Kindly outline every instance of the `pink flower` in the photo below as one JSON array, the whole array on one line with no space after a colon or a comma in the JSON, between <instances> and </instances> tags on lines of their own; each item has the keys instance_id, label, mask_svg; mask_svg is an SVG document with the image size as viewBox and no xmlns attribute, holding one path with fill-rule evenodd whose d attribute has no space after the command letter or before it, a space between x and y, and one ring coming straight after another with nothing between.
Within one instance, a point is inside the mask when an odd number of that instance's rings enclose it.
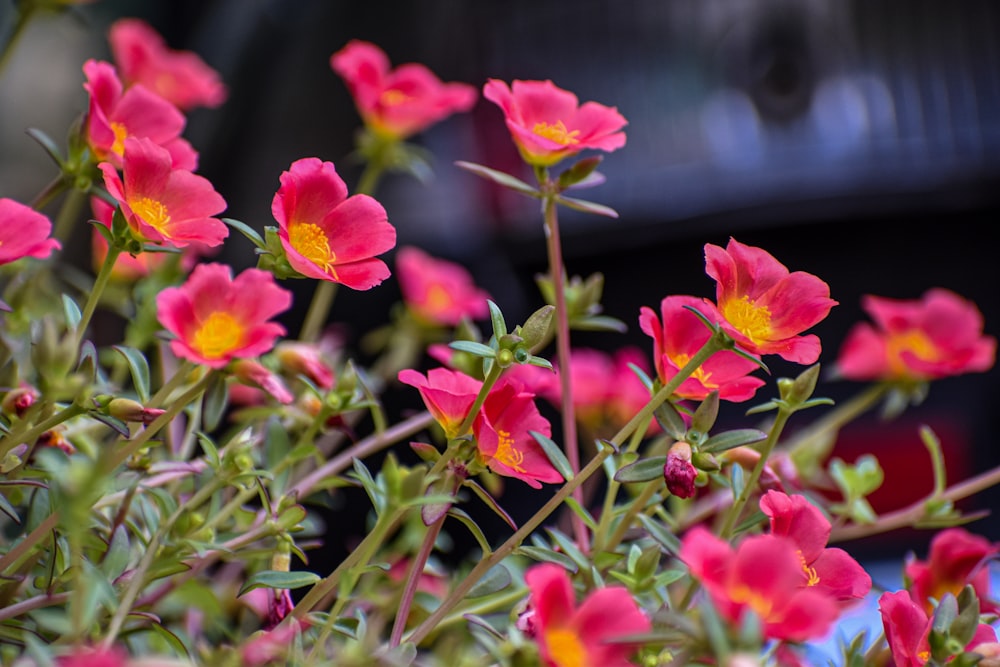
<instances>
[{"instance_id":1,"label":"pink flower","mask_svg":"<svg viewBox=\"0 0 1000 667\"><path fill-rule=\"evenodd\" d=\"M84 85L90 96L86 125L87 141L98 160L106 160L120 168L127 137L143 137L167 149L171 157L171 164L176 167L192 171L197 167L197 152L180 136L186 123L184 115L173 105L141 84L132 86L125 92L112 64L91 59L82 67L88 81Z\"/></svg>"},{"instance_id":2,"label":"pink flower","mask_svg":"<svg viewBox=\"0 0 1000 667\"><path fill-rule=\"evenodd\" d=\"M771 534L789 538L794 544L800 557L804 585L825 593L843 606L847 606L863 598L870 591L872 584L871 578L854 558L840 548L826 548L831 530L831 524L818 508L801 495L788 495L782 492L771 490L766 493L760 501L760 510L770 518Z\"/></svg>"},{"instance_id":3,"label":"pink flower","mask_svg":"<svg viewBox=\"0 0 1000 667\"><path fill-rule=\"evenodd\" d=\"M0 265L11 263L24 257L47 258L53 251L61 248L60 241L50 238L52 226L48 218L30 207L8 198L0 198Z\"/></svg>"},{"instance_id":4,"label":"pink flower","mask_svg":"<svg viewBox=\"0 0 1000 667\"><path fill-rule=\"evenodd\" d=\"M999 545L959 527L953 527L938 532L931 541L929 559L925 561L910 557L905 566L906 577L911 583L909 587L914 599L922 603L928 612L932 609L935 601L939 602L946 593L951 593L957 597L966 585L970 584L974 587L983 613L999 613L1000 607L990 597L990 580L987 560L1000 553Z\"/></svg>"},{"instance_id":5,"label":"pink flower","mask_svg":"<svg viewBox=\"0 0 1000 667\"><path fill-rule=\"evenodd\" d=\"M144 21L136 18L126 18L115 21L111 26L108 36L112 54L127 85L141 84L184 111L200 106L216 107L226 100L227 91L218 74L193 52L170 49L160 34Z\"/></svg>"},{"instance_id":6,"label":"pink flower","mask_svg":"<svg viewBox=\"0 0 1000 667\"><path fill-rule=\"evenodd\" d=\"M484 97L498 105L503 112L506 124L524 160L531 165L551 166L586 149L596 149L610 152L625 146L626 134L620 130L628 123L616 109L592 101L580 105L574 93L559 88L550 81L513 81L511 88L504 82L491 78L483 89Z\"/></svg>"},{"instance_id":7,"label":"pink flower","mask_svg":"<svg viewBox=\"0 0 1000 667\"><path fill-rule=\"evenodd\" d=\"M668 452L664 466L664 478L668 491L673 495L680 498L692 498L696 492L695 482L698 472L691 462L692 452L689 442L678 442L673 444Z\"/></svg>"},{"instance_id":8,"label":"pink flower","mask_svg":"<svg viewBox=\"0 0 1000 667\"><path fill-rule=\"evenodd\" d=\"M480 381L461 373L442 368L437 368L429 370L426 377L411 369L402 370L398 374L398 381L417 388L426 407L442 427L449 439L460 435L459 428L468 415L482 385Z\"/></svg>"},{"instance_id":9,"label":"pink flower","mask_svg":"<svg viewBox=\"0 0 1000 667\"><path fill-rule=\"evenodd\" d=\"M721 325L742 348L754 354L776 354L789 361L802 364L812 364L819 358L821 347L818 337L814 335L800 336L799 334L824 319L837 302L829 298L829 286L814 275L803 272L790 273L788 269L763 249L747 246L731 239L725 249L711 244L705 245L706 271L717 283L717 305L722 317Z\"/></svg>"},{"instance_id":10,"label":"pink flower","mask_svg":"<svg viewBox=\"0 0 1000 667\"><path fill-rule=\"evenodd\" d=\"M432 257L417 247L407 246L399 249L396 255L396 272L403 298L407 306L418 318L436 325L456 326L464 317L475 320L489 316L487 301L491 296L475 285L469 272L461 265Z\"/></svg>"},{"instance_id":11,"label":"pink flower","mask_svg":"<svg viewBox=\"0 0 1000 667\"><path fill-rule=\"evenodd\" d=\"M636 651L636 645L616 640L634 635L640 635L651 630L651 623L625 588L617 586L603 587L591 592L579 607L575 604L575 595L571 580L564 569L554 564L545 563L531 567L524 575L530 592L531 626L546 667L630 667L629 657Z\"/></svg>"},{"instance_id":12,"label":"pink flower","mask_svg":"<svg viewBox=\"0 0 1000 667\"><path fill-rule=\"evenodd\" d=\"M228 235L228 226L213 216L225 210L226 202L207 179L185 170L173 168L168 152L148 139L128 138L125 143L123 163L123 181L112 164L106 162L99 164L107 190L118 202L134 236L147 241L183 248L191 244L219 246Z\"/></svg>"},{"instance_id":13,"label":"pink flower","mask_svg":"<svg viewBox=\"0 0 1000 667\"><path fill-rule=\"evenodd\" d=\"M658 376L663 383L669 382L690 360L713 334L688 307L695 308L711 320L718 321L722 317L710 302L690 296L668 296L663 299L660 307L662 322L650 307L641 308L639 320L641 330L654 339L654 358ZM708 358L675 392L675 396L700 401L717 390L721 399L737 402L749 400L765 382L748 374L758 369L757 364L730 351L720 351Z\"/></svg>"},{"instance_id":14,"label":"pink flower","mask_svg":"<svg viewBox=\"0 0 1000 667\"><path fill-rule=\"evenodd\" d=\"M183 286L166 288L157 297L158 319L165 329L177 337L171 341L171 349L179 357L215 368L221 368L234 358L252 357L268 352L285 329L279 324L268 320L289 308L292 293L277 286L271 273L255 269L247 269L233 279L230 266L211 263L198 265Z\"/></svg>"},{"instance_id":15,"label":"pink flower","mask_svg":"<svg viewBox=\"0 0 1000 667\"><path fill-rule=\"evenodd\" d=\"M974 304L945 289L937 288L927 291L920 300L896 300L868 295L863 298L862 305L875 324L859 323L850 330L841 349L837 364L839 374L843 377L856 380L931 380L971 372L981 372L990 369L995 362L996 340L993 336L983 336L983 316Z\"/></svg>"},{"instance_id":16,"label":"pink flower","mask_svg":"<svg viewBox=\"0 0 1000 667\"><path fill-rule=\"evenodd\" d=\"M744 614L755 613L761 621L764 638L803 641L824 636L839 615L840 609L833 598L811 587L803 586L801 560L793 542L787 538L775 535L758 535L745 538L734 551L729 543L715 536L704 526L695 526L684 536L679 556L688 566L692 575L701 581L721 616L734 624L742 624Z\"/></svg>"},{"instance_id":17,"label":"pink flower","mask_svg":"<svg viewBox=\"0 0 1000 667\"><path fill-rule=\"evenodd\" d=\"M286 623L280 624L272 630L267 630L255 633L241 646L240 655L242 667L263 667L289 654L294 638L308 627L306 623L295 620Z\"/></svg>"},{"instance_id":18,"label":"pink flower","mask_svg":"<svg viewBox=\"0 0 1000 667\"><path fill-rule=\"evenodd\" d=\"M476 439L479 459L496 474L520 479L534 488L541 488L541 483L558 483L563 481L563 477L553 466L542 448L531 434L532 430L546 436L551 436L551 425L539 412L534 401L534 394L526 391L520 382L512 378L502 377L489 393L475 422L473 429Z\"/></svg>"},{"instance_id":19,"label":"pink flower","mask_svg":"<svg viewBox=\"0 0 1000 667\"><path fill-rule=\"evenodd\" d=\"M468 111L476 101L476 89L465 83L443 83L424 65L414 63L404 64L393 70L385 53L374 44L353 39L339 51L331 55L330 66L345 82L364 122L372 131L390 138L403 139L422 130L454 113Z\"/></svg>"},{"instance_id":20,"label":"pink flower","mask_svg":"<svg viewBox=\"0 0 1000 667\"><path fill-rule=\"evenodd\" d=\"M340 283L357 290L365 290L379 284L390 275L388 266L374 257L393 248L396 240L396 230L389 224L384 208L371 196L360 194L348 197L347 188L331 162L323 162L316 158L305 158L296 161L280 177L280 187L272 201L272 213L279 224L279 237L290 264L296 271L308 277Z\"/></svg>"},{"instance_id":21,"label":"pink flower","mask_svg":"<svg viewBox=\"0 0 1000 667\"><path fill-rule=\"evenodd\" d=\"M55 661L56 667L125 667L128 663L128 656L122 649L114 648L109 649L76 647L70 655L58 657Z\"/></svg>"}]
</instances>

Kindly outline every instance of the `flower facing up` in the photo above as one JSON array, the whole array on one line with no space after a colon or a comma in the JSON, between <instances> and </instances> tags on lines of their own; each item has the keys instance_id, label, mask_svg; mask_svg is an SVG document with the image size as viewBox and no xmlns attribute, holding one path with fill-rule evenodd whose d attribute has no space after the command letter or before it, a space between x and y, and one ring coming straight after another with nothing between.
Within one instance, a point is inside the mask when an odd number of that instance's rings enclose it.
<instances>
[{"instance_id":1,"label":"flower facing up","mask_svg":"<svg viewBox=\"0 0 1000 667\"><path fill-rule=\"evenodd\" d=\"M722 317L721 325L742 348L754 354L776 354L789 361L802 364L813 364L819 357L822 346L816 335L799 335L825 318L836 302L829 297L829 286L816 276L803 272L790 273L786 267L763 249L747 246L731 239L725 249L711 244L705 245L706 271L717 283L717 305Z\"/></svg>"},{"instance_id":2,"label":"flower facing up","mask_svg":"<svg viewBox=\"0 0 1000 667\"><path fill-rule=\"evenodd\" d=\"M455 326L465 317L472 319L481 319L489 314L487 302L491 295L475 285L469 272L458 264L432 257L419 248L408 246L397 250L395 267L403 299L410 311L422 320L436 325Z\"/></svg>"},{"instance_id":3,"label":"flower facing up","mask_svg":"<svg viewBox=\"0 0 1000 667\"><path fill-rule=\"evenodd\" d=\"M84 86L90 95L86 124L86 139L97 158L111 162L116 167L121 167L127 137L144 137L168 150L173 166L193 171L197 165L197 154L187 141L180 137L186 123L184 115L172 104L141 84L132 86L125 90L112 63L90 59L84 64L83 70L87 80Z\"/></svg>"},{"instance_id":4,"label":"flower facing up","mask_svg":"<svg viewBox=\"0 0 1000 667\"><path fill-rule=\"evenodd\" d=\"M279 237L291 267L307 277L340 283L357 290L365 290L379 284L391 274L386 264L374 257L393 248L396 240L396 231L388 221L384 208L371 196L359 194L348 197L346 185L337 173L333 164L313 157L296 160L280 177L280 187L272 202L272 213L279 224Z\"/></svg>"},{"instance_id":5,"label":"flower facing up","mask_svg":"<svg viewBox=\"0 0 1000 667\"><path fill-rule=\"evenodd\" d=\"M508 129L524 160L531 165L547 167L555 164L586 149L596 149L610 152L625 146L626 136L622 129L628 122L616 109L591 101L580 105L575 95L554 85L552 81L514 81L510 87L503 81L491 79L484 85L483 96L498 105L503 112Z\"/></svg>"},{"instance_id":6,"label":"flower facing up","mask_svg":"<svg viewBox=\"0 0 1000 667\"><path fill-rule=\"evenodd\" d=\"M710 303L692 296L668 296L661 301L661 321L651 308L641 308L639 320L641 330L653 338L655 366L661 382L669 382L690 360L713 334L698 317L687 308L695 308L711 320L722 318ZM757 363L726 350L712 354L675 392L675 396L700 401L717 390L721 399L737 402L746 401L753 397L757 389L765 384L763 380L748 375L758 368Z\"/></svg>"},{"instance_id":7,"label":"flower facing up","mask_svg":"<svg viewBox=\"0 0 1000 667\"><path fill-rule=\"evenodd\" d=\"M378 134L395 139L403 139L422 130L454 113L468 111L477 99L475 87L463 83L442 83L424 64L408 63L391 70L389 59L383 51L373 44L359 40L353 40L331 56L330 66L346 83L365 125Z\"/></svg>"},{"instance_id":8,"label":"flower facing up","mask_svg":"<svg viewBox=\"0 0 1000 667\"><path fill-rule=\"evenodd\" d=\"M61 248L59 241L50 237L52 226L48 218L30 207L8 198L0 198L0 265L11 263L24 257L31 257L43 259L49 257L52 252Z\"/></svg>"},{"instance_id":9,"label":"flower facing up","mask_svg":"<svg viewBox=\"0 0 1000 667\"><path fill-rule=\"evenodd\" d=\"M604 587L591 592L581 604L577 607L572 582L564 569L554 564L547 563L534 566L526 571L525 580L530 591L531 632L539 646L546 667L627 667L632 664L628 659L636 650L636 645L615 640L633 635L639 635L651 631L651 623L625 588L617 586Z\"/></svg>"},{"instance_id":10,"label":"flower facing up","mask_svg":"<svg viewBox=\"0 0 1000 667\"><path fill-rule=\"evenodd\" d=\"M564 479L553 466L542 448L530 433L537 432L547 437L551 435L551 425L539 412L534 401L535 395L525 390L521 382L512 378L502 377L487 397L473 427L477 443L479 459L496 474L520 479L534 488L541 488L541 483L561 483Z\"/></svg>"},{"instance_id":11,"label":"flower facing up","mask_svg":"<svg viewBox=\"0 0 1000 667\"><path fill-rule=\"evenodd\" d=\"M166 150L147 139L129 138L125 143L122 178L112 164L105 162L100 164L107 190L118 202L133 234L141 240L183 248L193 243L211 247L220 245L228 235L228 226L213 216L225 210L226 202L206 178L172 166L170 157Z\"/></svg>"},{"instance_id":12,"label":"flower facing up","mask_svg":"<svg viewBox=\"0 0 1000 667\"><path fill-rule=\"evenodd\" d=\"M217 107L225 101L228 93L217 72L206 64L197 54L187 51L170 49L160 34L144 21L136 18L126 18L115 21L110 27L108 38L112 54L126 85L141 84L184 111L200 106Z\"/></svg>"},{"instance_id":13,"label":"flower facing up","mask_svg":"<svg viewBox=\"0 0 1000 667\"><path fill-rule=\"evenodd\" d=\"M183 285L165 289L157 297L158 319L165 329L177 337L171 341L171 349L179 357L215 368L223 368L231 359L251 357L268 352L285 329L279 324L268 320L291 306L291 293L279 287L270 273L256 269L247 269L233 279L230 266L211 263L198 265Z\"/></svg>"},{"instance_id":14,"label":"flower facing up","mask_svg":"<svg viewBox=\"0 0 1000 667\"><path fill-rule=\"evenodd\" d=\"M400 382L417 388L426 407L445 432L446 436L450 439L458 436L460 427L468 415L482 385L480 381L462 373L442 368L428 370L426 377L416 371L409 369L398 372L398 378Z\"/></svg>"},{"instance_id":15,"label":"flower facing up","mask_svg":"<svg viewBox=\"0 0 1000 667\"><path fill-rule=\"evenodd\" d=\"M701 581L720 614L733 624L741 624L745 613L756 613L760 620L764 638L803 641L824 635L839 616L840 608L834 599L813 587L803 586L801 557L791 539L776 535L757 535L745 538L735 550L729 543L715 536L704 526L696 526L687 532L682 541L680 557L688 566L692 575Z\"/></svg>"},{"instance_id":16,"label":"flower facing up","mask_svg":"<svg viewBox=\"0 0 1000 667\"><path fill-rule=\"evenodd\" d=\"M982 613L999 613L1000 608L994 600L990 599L990 576L986 561L1000 553L999 545L959 527L941 530L931 541L929 559L925 562L910 556L905 566L905 574L910 583L908 587L914 598L922 603L928 611L947 593L957 596L968 583L972 585L980 601Z\"/></svg>"},{"instance_id":17,"label":"flower facing up","mask_svg":"<svg viewBox=\"0 0 1000 667\"><path fill-rule=\"evenodd\" d=\"M863 297L862 305L875 324L858 323L848 333L839 355L837 366L840 377L857 380L931 380L971 372L982 372L990 369L995 362L996 338L983 335L983 317L975 305L950 291L938 288L927 291L920 300L897 300L868 295Z\"/></svg>"},{"instance_id":18,"label":"flower facing up","mask_svg":"<svg viewBox=\"0 0 1000 667\"><path fill-rule=\"evenodd\" d=\"M929 637L934 622L921 605L914 601L907 591L886 592L880 596L878 603L885 635L895 667L923 667L928 664L931 657ZM996 633L990 626L980 623L977 628L973 637L965 648L966 651L972 651L982 644L994 644L997 640Z\"/></svg>"},{"instance_id":19,"label":"flower facing up","mask_svg":"<svg viewBox=\"0 0 1000 667\"><path fill-rule=\"evenodd\" d=\"M872 584L871 578L858 562L842 549L826 547L831 531L831 524L818 508L801 495L788 495L779 491L771 490L766 493L760 502L760 510L769 517L771 534L789 538L794 544L800 557L804 585L825 593L844 606L848 606L861 599L870 591Z\"/></svg>"}]
</instances>

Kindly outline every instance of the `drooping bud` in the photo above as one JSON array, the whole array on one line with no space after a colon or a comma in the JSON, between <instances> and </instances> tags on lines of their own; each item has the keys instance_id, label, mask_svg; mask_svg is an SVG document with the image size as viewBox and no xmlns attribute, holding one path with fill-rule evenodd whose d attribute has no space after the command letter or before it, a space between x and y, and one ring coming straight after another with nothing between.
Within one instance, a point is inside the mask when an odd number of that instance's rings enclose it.
<instances>
[{"instance_id":1,"label":"drooping bud","mask_svg":"<svg viewBox=\"0 0 1000 667\"><path fill-rule=\"evenodd\" d=\"M149 424L161 415L165 413L165 409L151 408L147 408L140 403L134 400L126 398L114 398L107 404L106 409L107 413L112 416L123 421L141 423L145 425Z\"/></svg>"},{"instance_id":2,"label":"drooping bud","mask_svg":"<svg viewBox=\"0 0 1000 667\"><path fill-rule=\"evenodd\" d=\"M32 386L22 382L19 387L8 392L4 397L2 401L2 411L6 414L13 414L19 417L23 417L26 412L36 401L41 394Z\"/></svg>"},{"instance_id":3,"label":"drooping bud","mask_svg":"<svg viewBox=\"0 0 1000 667\"><path fill-rule=\"evenodd\" d=\"M689 498L694 496L696 491L695 482L698 472L691 462L692 456L691 446L687 442L681 441L674 444L668 452L664 468L664 476L668 490L674 495L680 498Z\"/></svg>"}]
</instances>

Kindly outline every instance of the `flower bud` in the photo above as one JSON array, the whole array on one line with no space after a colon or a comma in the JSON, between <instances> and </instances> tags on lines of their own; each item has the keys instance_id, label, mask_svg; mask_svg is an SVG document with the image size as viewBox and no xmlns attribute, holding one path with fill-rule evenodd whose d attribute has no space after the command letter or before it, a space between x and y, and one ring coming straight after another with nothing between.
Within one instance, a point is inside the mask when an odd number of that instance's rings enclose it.
<instances>
[{"instance_id":1,"label":"flower bud","mask_svg":"<svg viewBox=\"0 0 1000 667\"><path fill-rule=\"evenodd\" d=\"M695 495L695 482L698 472L691 462L692 456L691 446L687 442L681 441L674 444L669 450L664 468L664 476L668 490L674 495L680 498L689 498Z\"/></svg>"},{"instance_id":2,"label":"flower bud","mask_svg":"<svg viewBox=\"0 0 1000 667\"><path fill-rule=\"evenodd\" d=\"M318 387L324 390L330 389L334 383L334 373L324 362L318 348L314 345L289 341L285 341L278 344L275 349L275 354L282 367L292 373L304 375Z\"/></svg>"},{"instance_id":3,"label":"flower bud","mask_svg":"<svg viewBox=\"0 0 1000 667\"><path fill-rule=\"evenodd\" d=\"M107 413L113 417L128 422L134 422L148 425L159 416L165 413L165 409L152 408L148 408L134 400L126 398L115 398L110 401L106 407Z\"/></svg>"},{"instance_id":4,"label":"flower bud","mask_svg":"<svg viewBox=\"0 0 1000 667\"><path fill-rule=\"evenodd\" d=\"M232 368L235 377L242 382L261 388L281 403L288 404L295 399L279 376L272 372L260 363L246 359L242 359L233 363Z\"/></svg>"},{"instance_id":5,"label":"flower bud","mask_svg":"<svg viewBox=\"0 0 1000 667\"><path fill-rule=\"evenodd\" d=\"M23 417L26 412L36 401L40 395L38 391L32 386L22 382L19 387L8 392L4 397L2 401L2 411L6 414L13 414L19 417Z\"/></svg>"}]
</instances>

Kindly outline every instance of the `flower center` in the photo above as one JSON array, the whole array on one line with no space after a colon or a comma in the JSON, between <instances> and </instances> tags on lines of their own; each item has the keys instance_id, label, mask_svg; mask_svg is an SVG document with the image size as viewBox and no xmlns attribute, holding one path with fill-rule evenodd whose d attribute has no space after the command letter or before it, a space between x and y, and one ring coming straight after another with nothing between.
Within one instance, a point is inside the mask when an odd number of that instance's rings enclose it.
<instances>
[{"instance_id":1,"label":"flower center","mask_svg":"<svg viewBox=\"0 0 1000 667\"><path fill-rule=\"evenodd\" d=\"M390 107L397 106L413 99L412 97L397 89L388 89L381 93L379 100L382 105Z\"/></svg>"},{"instance_id":2,"label":"flower center","mask_svg":"<svg viewBox=\"0 0 1000 667\"><path fill-rule=\"evenodd\" d=\"M166 236L167 227L171 219L168 209L162 202L148 197L142 197L128 202L129 206L136 215L162 235Z\"/></svg>"},{"instance_id":3,"label":"flower center","mask_svg":"<svg viewBox=\"0 0 1000 667\"><path fill-rule=\"evenodd\" d=\"M213 311L207 319L203 321L198 329L193 335L191 345L200 355L207 359L217 359L236 349L241 345L244 335L244 328L241 322L225 311Z\"/></svg>"},{"instance_id":4,"label":"flower center","mask_svg":"<svg viewBox=\"0 0 1000 667\"><path fill-rule=\"evenodd\" d=\"M293 248L308 260L336 278L337 276L334 266L336 259L336 254L330 249L327 235L318 225L311 223L298 223L289 226L289 241Z\"/></svg>"},{"instance_id":5,"label":"flower center","mask_svg":"<svg viewBox=\"0 0 1000 667\"><path fill-rule=\"evenodd\" d=\"M526 473L525 469L521 465L524 460L524 454L513 446L514 441L509 432L502 430L497 430L498 442L496 451L493 458L508 467L521 473Z\"/></svg>"},{"instance_id":6,"label":"flower center","mask_svg":"<svg viewBox=\"0 0 1000 667\"><path fill-rule=\"evenodd\" d=\"M122 123L116 122L111 122L110 126L114 134L115 139L110 150L119 157L123 156L124 148L124 141L128 135L126 127Z\"/></svg>"},{"instance_id":7,"label":"flower center","mask_svg":"<svg viewBox=\"0 0 1000 667\"><path fill-rule=\"evenodd\" d=\"M426 296L425 302L428 309L432 311L440 311L451 305L452 301L450 294L444 287L438 284L434 284L429 287Z\"/></svg>"},{"instance_id":8,"label":"flower center","mask_svg":"<svg viewBox=\"0 0 1000 667\"><path fill-rule=\"evenodd\" d=\"M755 343L768 339L771 331L771 314L767 306L758 306L745 295L739 299L730 299L722 308L723 315L733 327Z\"/></svg>"},{"instance_id":9,"label":"flower center","mask_svg":"<svg viewBox=\"0 0 1000 667\"><path fill-rule=\"evenodd\" d=\"M766 620L770 616L773 607L772 601L766 598L756 591L743 584L738 584L730 591L730 599L738 604L747 604L762 620Z\"/></svg>"},{"instance_id":10,"label":"flower center","mask_svg":"<svg viewBox=\"0 0 1000 667\"><path fill-rule=\"evenodd\" d=\"M545 632L545 639L551 661L558 667L587 667L586 650L576 633L570 630L559 628L553 628Z\"/></svg>"},{"instance_id":11,"label":"flower center","mask_svg":"<svg viewBox=\"0 0 1000 667\"><path fill-rule=\"evenodd\" d=\"M811 587L820 583L820 578L815 568L809 566L805 560L801 550L796 550L799 557L803 571L807 578L807 586Z\"/></svg>"},{"instance_id":12,"label":"flower center","mask_svg":"<svg viewBox=\"0 0 1000 667\"><path fill-rule=\"evenodd\" d=\"M705 388L710 389L717 388L719 384L709 381L713 373L704 371L703 366L700 366L690 375L699 381ZM690 360L691 356L682 353L671 356L671 360L677 365L678 369L683 368Z\"/></svg>"},{"instance_id":13,"label":"flower center","mask_svg":"<svg viewBox=\"0 0 1000 667\"><path fill-rule=\"evenodd\" d=\"M939 358L938 350L933 341L922 331L914 329L890 335L887 340L887 355L891 369L898 375L909 375L908 368L903 358L904 353L908 353L924 361L935 361Z\"/></svg>"},{"instance_id":14,"label":"flower center","mask_svg":"<svg viewBox=\"0 0 1000 667\"><path fill-rule=\"evenodd\" d=\"M578 137L580 130L567 131L565 124L561 121L557 121L554 125L543 122L536 123L532 129L533 133L546 139L565 146L570 145L574 145L579 143Z\"/></svg>"}]
</instances>

